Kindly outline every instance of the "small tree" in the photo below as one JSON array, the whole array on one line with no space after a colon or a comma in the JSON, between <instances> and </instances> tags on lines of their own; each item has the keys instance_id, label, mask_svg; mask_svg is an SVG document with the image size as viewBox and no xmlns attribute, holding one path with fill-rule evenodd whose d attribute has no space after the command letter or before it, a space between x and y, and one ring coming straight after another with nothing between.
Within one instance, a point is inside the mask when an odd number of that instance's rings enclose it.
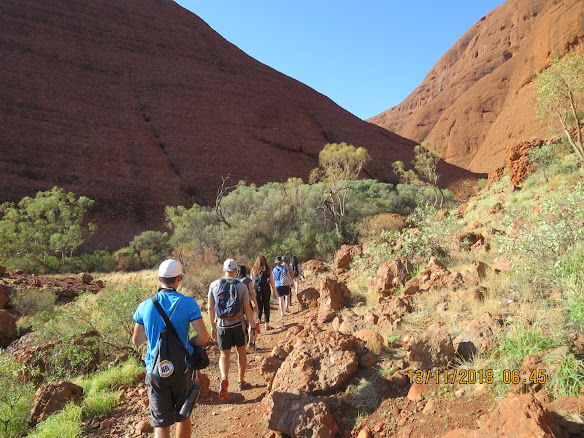
<instances>
[{"instance_id":1,"label":"small tree","mask_svg":"<svg viewBox=\"0 0 584 438\"><path fill-rule=\"evenodd\" d=\"M74 251L88 238L95 232L96 226L91 223L85 224L85 214L95 201L83 196L77 198L73 192L66 193L62 188L54 187L51 191L38 192L35 198L25 197L16 206L12 203L5 203L0 205L0 255L8 259L19 258L29 264L28 268L33 270L42 267L49 269L55 268L54 264L62 263L66 257L71 257Z\"/></svg>"},{"instance_id":2,"label":"small tree","mask_svg":"<svg viewBox=\"0 0 584 438\"><path fill-rule=\"evenodd\" d=\"M584 149L582 141L582 124L579 116L578 103L582 102L581 98L584 93L584 56L573 52L561 59L557 58L553 59L549 67L536 75L533 81L536 89L536 98L538 102L536 118L541 120L551 117L559 122L577 156L580 163L584 163Z\"/></svg>"},{"instance_id":3,"label":"small tree","mask_svg":"<svg viewBox=\"0 0 584 438\"><path fill-rule=\"evenodd\" d=\"M342 235L343 228L343 224L346 214L346 202L348 194L348 182L357 179L363 167L371 158L367 150L362 147L356 147L343 142L339 144L335 143L331 144L327 144L319 154L319 167L314 169L310 175L310 182L314 183L319 181L323 182L326 188L325 195L319 208L323 211L325 215L333 220L335 224L337 232Z\"/></svg>"},{"instance_id":4,"label":"small tree","mask_svg":"<svg viewBox=\"0 0 584 438\"><path fill-rule=\"evenodd\" d=\"M402 183L422 188L425 187L431 187L435 193L434 206L443 207L444 201L444 194L442 190L438 185L438 181L440 176L437 172L437 165L440 160L440 152L437 150L430 150L430 142L424 142L414 148L414 160L412 161L413 169L406 170L402 161L396 161L393 165L393 170L398 176Z\"/></svg>"}]
</instances>

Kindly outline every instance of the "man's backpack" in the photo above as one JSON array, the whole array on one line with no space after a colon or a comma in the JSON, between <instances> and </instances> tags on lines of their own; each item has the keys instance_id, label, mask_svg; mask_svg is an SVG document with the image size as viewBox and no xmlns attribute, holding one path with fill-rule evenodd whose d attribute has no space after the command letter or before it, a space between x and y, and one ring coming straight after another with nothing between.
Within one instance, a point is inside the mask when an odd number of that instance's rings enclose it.
<instances>
[{"instance_id":1,"label":"man's backpack","mask_svg":"<svg viewBox=\"0 0 584 438\"><path fill-rule=\"evenodd\" d=\"M224 319L234 319L241 314L241 302L237 286L239 281L234 278L232 279L223 278L220 280L219 289L215 298L215 303L214 307L217 318Z\"/></svg>"},{"instance_id":2,"label":"man's backpack","mask_svg":"<svg viewBox=\"0 0 584 438\"><path fill-rule=\"evenodd\" d=\"M185 348L179 340L175 330L168 318L157 299L155 295L152 299L155 306L162 317L167 319L165 329L160 333L158 341L158 348L154 360L151 377L154 382L158 384L163 383L172 383L182 376L186 371L187 367L185 361ZM177 306L181 303L179 299Z\"/></svg>"},{"instance_id":3,"label":"man's backpack","mask_svg":"<svg viewBox=\"0 0 584 438\"><path fill-rule=\"evenodd\" d=\"M151 377L154 382L159 385L162 383L172 383L182 376L183 376L187 369L185 358L186 357L193 368L198 369L202 369L209 366L209 361L208 356L204 348L196 345L193 355L189 354L187 349L181 342L174 326L162 308L155 295L152 299L154 305L166 324L165 329L160 333L158 341L158 347L153 364ZM176 305L180 304L181 297Z\"/></svg>"},{"instance_id":4,"label":"man's backpack","mask_svg":"<svg viewBox=\"0 0 584 438\"><path fill-rule=\"evenodd\" d=\"M295 277L299 277L299 270L298 263L297 263L292 266L292 270Z\"/></svg>"},{"instance_id":5,"label":"man's backpack","mask_svg":"<svg viewBox=\"0 0 584 438\"><path fill-rule=\"evenodd\" d=\"M252 283L254 291L259 292L266 292L269 290L269 286L268 282L269 276L266 272L263 271L258 274L254 275L252 279Z\"/></svg>"}]
</instances>

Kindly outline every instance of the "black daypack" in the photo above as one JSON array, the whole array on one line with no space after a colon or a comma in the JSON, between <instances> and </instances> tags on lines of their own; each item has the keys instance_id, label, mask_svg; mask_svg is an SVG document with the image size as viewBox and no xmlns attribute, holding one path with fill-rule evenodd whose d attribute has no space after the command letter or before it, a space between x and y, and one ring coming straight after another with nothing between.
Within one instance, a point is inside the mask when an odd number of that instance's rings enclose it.
<instances>
[{"instance_id":1,"label":"black daypack","mask_svg":"<svg viewBox=\"0 0 584 438\"><path fill-rule=\"evenodd\" d=\"M231 319L241 314L241 301L237 287L239 281L235 279L222 278L219 285L219 289L215 298L215 303L214 307L217 318L224 319Z\"/></svg>"},{"instance_id":2,"label":"black daypack","mask_svg":"<svg viewBox=\"0 0 584 438\"><path fill-rule=\"evenodd\" d=\"M292 266L292 270L295 277L297 277L299 276L299 272L298 263L297 263Z\"/></svg>"},{"instance_id":3,"label":"black daypack","mask_svg":"<svg viewBox=\"0 0 584 438\"><path fill-rule=\"evenodd\" d=\"M259 292L265 292L269 291L269 286L268 282L269 276L266 272L263 271L258 274L253 276L252 281L254 291Z\"/></svg>"},{"instance_id":4,"label":"black daypack","mask_svg":"<svg viewBox=\"0 0 584 438\"><path fill-rule=\"evenodd\" d=\"M154 305L166 324L165 329L160 333L158 341L158 347L153 364L151 377L154 382L158 384L165 383L172 383L182 376L186 372L187 368L185 361L185 356L192 367L196 369L201 369L206 368L209 364L208 356L204 348L198 346L194 346L195 350L192 356L180 340L175 328L158 301L155 295L152 299ZM177 304L179 306L181 298Z\"/></svg>"}]
</instances>

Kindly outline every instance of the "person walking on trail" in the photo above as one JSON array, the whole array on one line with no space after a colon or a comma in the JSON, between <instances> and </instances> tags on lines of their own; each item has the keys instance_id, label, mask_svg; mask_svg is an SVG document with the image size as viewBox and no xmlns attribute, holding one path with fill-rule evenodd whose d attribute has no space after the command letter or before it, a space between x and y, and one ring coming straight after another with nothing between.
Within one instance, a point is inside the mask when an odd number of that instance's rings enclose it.
<instances>
[{"instance_id":1,"label":"person walking on trail","mask_svg":"<svg viewBox=\"0 0 584 438\"><path fill-rule=\"evenodd\" d=\"M236 278L248 287L248 290L250 299L250 303L254 317L254 322L256 329L256 336L260 334L259 329L258 308L258 303L257 299L256 294L252 286L252 281L247 275L247 269L245 265L240 264L237 269ZM255 343L250 341L248 346L255 348Z\"/></svg>"},{"instance_id":2,"label":"person walking on trail","mask_svg":"<svg viewBox=\"0 0 584 438\"><path fill-rule=\"evenodd\" d=\"M270 300L272 292L272 286L274 283L272 271L268 265L266 259L263 255L259 255L256 260L250 272L252 279L253 288L256 294L258 306L258 320L261 322L263 316L265 315L265 330L271 330L272 328L269 323L270 321ZM274 288L274 296L275 294L275 286Z\"/></svg>"},{"instance_id":3,"label":"person walking on trail","mask_svg":"<svg viewBox=\"0 0 584 438\"><path fill-rule=\"evenodd\" d=\"M275 266L272 271L274 284L273 285L279 298L280 315L285 317L285 312L290 312L289 305L290 291L290 287L293 283L293 280L288 268L283 262L282 257L276 257L275 262Z\"/></svg>"},{"instance_id":4,"label":"person walking on trail","mask_svg":"<svg viewBox=\"0 0 584 438\"><path fill-rule=\"evenodd\" d=\"M294 279L294 295L298 295L299 290L299 286L300 280L304 280L303 271L301 265L301 264L296 256L292 256L291 259L290 263L291 269Z\"/></svg>"},{"instance_id":5,"label":"person walking on trail","mask_svg":"<svg viewBox=\"0 0 584 438\"><path fill-rule=\"evenodd\" d=\"M253 313L251 308L248 288L236 278L237 264L234 259L226 259L223 266L224 277L211 283L208 294L208 312L212 338L218 342L220 352L219 365L221 377L219 399L223 401L228 399L228 377L230 365L231 348L235 345L238 357L238 390L245 390L248 386L244 380L247 364L246 348L248 331L246 326L249 326L249 340L254 343L256 339L256 330L253 318Z\"/></svg>"},{"instance_id":6,"label":"person walking on trail","mask_svg":"<svg viewBox=\"0 0 584 438\"><path fill-rule=\"evenodd\" d=\"M144 361L146 368L146 380L151 418L155 438L170 438L170 425L177 423L175 437L180 438L191 438L191 424L190 417L181 416L179 412L185 401L192 386L192 369L188 368L184 375L171 383L156 383L152 380L153 364L158 348L159 335L165 328L165 323L155 306L151 298L140 303L133 316L135 323L132 341L137 347L147 341L147 349ZM183 277L181 264L175 260L167 260L160 264L158 272L158 279L160 286L155 296L172 323L182 343L192 355L193 349L192 344L203 346L208 342L209 335L205 326L198 303L191 297L182 295L177 289ZM189 324L197 331L196 337L189 342Z\"/></svg>"}]
</instances>

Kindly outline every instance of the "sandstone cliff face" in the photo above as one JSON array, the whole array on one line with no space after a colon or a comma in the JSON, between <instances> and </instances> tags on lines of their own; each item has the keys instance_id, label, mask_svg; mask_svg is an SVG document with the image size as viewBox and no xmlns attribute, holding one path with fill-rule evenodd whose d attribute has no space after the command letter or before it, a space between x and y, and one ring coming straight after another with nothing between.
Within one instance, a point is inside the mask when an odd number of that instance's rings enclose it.
<instances>
[{"instance_id":1,"label":"sandstone cliff face","mask_svg":"<svg viewBox=\"0 0 584 438\"><path fill-rule=\"evenodd\" d=\"M580 0L508 0L504 4L482 17L435 65L418 88L400 104L368 121L419 142L426 140L443 152L443 158L450 163L478 172L489 172L504 164L505 152L509 145L538 136L546 137L547 125L534 120L536 103L531 82L535 74L549 64L550 60L568 50L584 51L584 3Z\"/></svg>"},{"instance_id":2,"label":"sandstone cliff face","mask_svg":"<svg viewBox=\"0 0 584 438\"><path fill-rule=\"evenodd\" d=\"M218 35L198 17L169 0L5 0L0 3L0 127L0 201L15 201L56 185L96 200L92 219L100 228L96 243L121 246L142 230L163 228L163 206L212 201L223 175L260 184L285 180L293 175L306 179L325 143L343 141L367 148L375 160L365 169L368 175L383 179L388 177L392 160L411 160L413 142L358 119L312 89L256 61ZM444 168L456 180L456 169Z\"/></svg>"}]
</instances>

